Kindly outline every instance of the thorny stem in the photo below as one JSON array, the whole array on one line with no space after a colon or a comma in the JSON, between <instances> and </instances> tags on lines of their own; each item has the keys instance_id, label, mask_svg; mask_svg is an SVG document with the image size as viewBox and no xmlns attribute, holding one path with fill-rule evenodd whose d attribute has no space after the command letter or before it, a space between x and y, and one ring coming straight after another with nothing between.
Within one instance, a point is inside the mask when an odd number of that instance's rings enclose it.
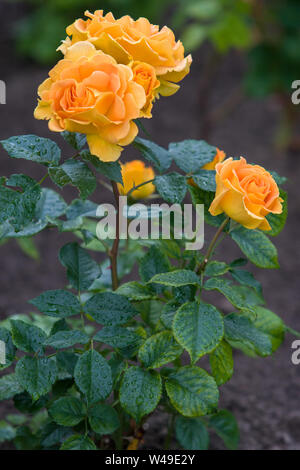
<instances>
[{"instance_id":1,"label":"thorny stem","mask_svg":"<svg viewBox=\"0 0 300 470\"><path fill-rule=\"evenodd\" d=\"M135 191L141 187L150 183L153 183L154 182L154 178L149 180L148 180L139 184L136 186L134 185L126 195L128 197Z\"/></svg>"},{"instance_id":2,"label":"thorny stem","mask_svg":"<svg viewBox=\"0 0 300 470\"><path fill-rule=\"evenodd\" d=\"M197 273L198 274L205 270L207 264L212 254L216 244L219 238L230 219L228 216L220 226L217 231L212 240L208 248L208 250L202 262L199 266L196 271Z\"/></svg>"},{"instance_id":3,"label":"thorny stem","mask_svg":"<svg viewBox=\"0 0 300 470\"><path fill-rule=\"evenodd\" d=\"M114 196L116 203L116 230L115 239L112 248L109 253L110 258L111 262L111 270L112 286L113 290L117 290L118 286L117 261L119 244L120 238L120 234L119 211L119 193L117 183L113 181L111 181Z\"/></svg>"}]
</instances>

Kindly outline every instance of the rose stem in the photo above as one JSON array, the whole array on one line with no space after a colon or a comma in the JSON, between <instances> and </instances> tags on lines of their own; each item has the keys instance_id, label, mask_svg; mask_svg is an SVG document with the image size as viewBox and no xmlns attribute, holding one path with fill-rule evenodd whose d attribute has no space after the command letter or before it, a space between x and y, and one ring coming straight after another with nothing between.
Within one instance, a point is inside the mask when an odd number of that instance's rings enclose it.
<instances>
[{"instance_id":1,"label":"rose stem","mask_svg":"<svg viewBox=\"0 0 300 470\"><path fill-rule=\"evenodd\" d=\"M222 233L224 229L228 222L229 222L230 218L228 216L223 222L218 229L211 242L208 248L208 250L202 262L196 270L197 274L205 270L205 268L212 254L219 237Z\"/></svg>"},{"instance_id":2,"label":"rose stem","mask_svg":"<svg viewBox=\"0 0 300 470\"><path fill-rule=\"evenodd\" d=\"M118 287L117 261L118 252L120 236L119 212L119 193L117 185L117 183L113 181L111 181L114 196L116 203L116 230L115 239L111 250L109 254L111 262L111 269L112 287L115 291Z\"/></svg>"}]
</instances>

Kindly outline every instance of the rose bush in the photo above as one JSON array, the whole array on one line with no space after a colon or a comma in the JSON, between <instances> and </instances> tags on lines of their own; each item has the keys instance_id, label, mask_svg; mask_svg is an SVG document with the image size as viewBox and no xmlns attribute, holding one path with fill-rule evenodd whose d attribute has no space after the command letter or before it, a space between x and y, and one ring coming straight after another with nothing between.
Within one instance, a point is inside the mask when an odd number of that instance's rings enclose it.
<instances>
[{"instance_id":1,"label":"rose bush","mask_svg":"<svg viewBox=\"0 0 300 470\"><path fill-rule=\"evenodd\" d=\"M52 140L31 135L11 137L0 142L11 158L22 158L45 166L45 175L39 182L24 173L0 178L0 243L15 239L34 247L34 236L49 227L70 234L70 241L60 248L58 259L66 271L66 287L43 292L30 301L30 313L10 316L0 324L0 339L5 345L5 361L0 366L0 401L12 399L17 412L0 422L0 440L12 440L17 449L61 449L65 450L136 449L142 445L146 429L144 423L155 410L169 414L169 423L165 449L174 437L182 448L200 450L209 448L209 432L217 432L227 448L238 447L239 433L234 415L219 406L220 389L233 375L236 348L253 358L273 355L281 344L288 328L280 317L266 308L262 287L251 271L243 269L248 262L265 269L279 268L277 250L268 235L275 236L284 228L287 215L287 196L281 188L286 179L259 166L247 164L245 159L234 160L203 140L188 140L172 143L166 148L136 135L136 119L151 112L152 95L186 72L190 60L184 59L182 45L175 41L169 29L154 27L145 19L134 21L128 17L117 20L101 12L91 16L87 22L79 20L68 30L73 39L64 44L65 58L57 64L39 90L40 100L35 116L49 120L51 129L60 133L73 149L72 157L62 159L60 147ZM119 206L119 193L135 199L159 197L172 206L169 221L169 239L161 234L148 240L135 238L126 240L120 226L120 217L130 213ZM189 195L196 210L202 205L205 224L215 227L216 233L203 249L188 250L185 237L177 237L172 216L175 207L180 211ZM90 199L100 181L106 187L110 183L115 202L115 225L107 227L108 238L100 238L98 229L105 216L98 208L102 201ZM242 251L244 257L230 261L213 259L218 244L227 235ZM137 160L122 165L117 161L122 147L134 139L135 147L151 167ZM68 204L58 192L43 185L48 176L60 189L69 184L79 189L79 197ZM216 307L211 291L226 298L230 306L222 311ZM147 209L133 224L152 223L152 211ZM137 264L139 273L136 280L131 280Z\"/></svg>"}]
</instances>

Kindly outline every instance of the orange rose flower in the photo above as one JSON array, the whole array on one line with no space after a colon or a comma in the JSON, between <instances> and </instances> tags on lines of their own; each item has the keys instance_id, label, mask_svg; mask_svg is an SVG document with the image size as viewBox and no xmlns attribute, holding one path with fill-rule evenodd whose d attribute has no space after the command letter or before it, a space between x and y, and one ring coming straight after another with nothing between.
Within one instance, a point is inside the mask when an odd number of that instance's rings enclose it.
<instances>
[{"instance_id":1,"label":"orange rose flower","mask_svg":"<svg viewBox=\"0 0 300 470\"><path fill-rule=\"evenodd\" d=\"M207 170L215 170L216 164L222 162L226 157L226 156L225 152L216 148L216 154L212 162L210 162L206 164L202 167L202 169ZM188 182L188 184L194 187L197 187L197 185L194 181L193 178L189 178L187 182Z\"/></svg>"},{"instance_id":2,"label":"orange rose flower","mask_svg":"<svg viewBox=\"0 0 300 470\"><path fill-rule=\"evenodd\" d=\"M35 111L35 118L49 120L49 129L60 133L64 130L86 134L88 143L91 153L104 161L116 161L120 155L122 147L132 142L138 133L137 125L132 121L139 117L146 102L146 95L143 87L136 82L131 68L122 64L117 64L114 58L98 50L89 41L76 43L67 50L64 60L59 61L57 65L50 71L48 79L43 82L38 91L40 98L38 105Z\"/></svg>"},{"instance_id":3,"label":"orange rose flower","mask_svg":"<svg viewBox=\"0 0 300 470\"><path fill-rule=\"evenodd\" d=\"M152 118L151 112L153 104L153 101L155 97L155 93L157 89L160 85L160 83L157 79L156 75L155 70L152 66L146 63L142 62L134 62L132 66L133 74L133 80L144 88L146 96L146 103L141 113L141 117Z\"/></svg>"},{"instance_id":4,"label":"orange rose flower","mask_svg":"<svg viewBox=\"0 0 300 470\"><path fill-rule=\"evenodd\" d=\"M161 29L156 25L151 24L148 19L142 17L135 21L128 15L115 20L112 13L103 14L103 10L97 10L93 14L88 11L84 12L88 18L87 20L79 19L67 28L68 37L59 48L64 54L69 46L79 41L89 40L95 47L112 56L120 63L128 64L134 61L145 62L153 66L158 77L161 83L161 88L158 90L161 95L168 96L176 92L179 87L170 82L179 82L188 74L192 60L191 56L184 57L184 48L181 42L176 40L173 31L166 26Z\"/></svg>"},{"instance_id":5,"label":"orange rose flower","mask_svg":"<svg viewBox=\"0 0 300 470\"><path fill-rule=\"evenodd\" d=\"M282 212L282 200L279 195L279 190L277 185L270 173L260 166L248 164L242 156L239 160L227 159L223 162L216 165L216 180L217 188L215 197L208 211L214 216L218 215L224 212L232 219L249 229L253 229L270 230L271 228L266 218L269 213L278 214Z\"/></svg>"},{"instance_id":6,"label":"orange rose flower","mask_svg":"<svg viewBox=\"0 0 300 470\"><path fill-rule=\"evenodd\" d=\"M155 174L152 167L146 167L143 161L135 160L122 165L122 171L123 185L118 183L118 187L120 195L127 195L130 190L134 187L147 181L154 179ZM130 196L134 199L143 199L149 197L155 190L155 186L151 183L147 183L131 193Z\"/></svg>"}]
</instances>

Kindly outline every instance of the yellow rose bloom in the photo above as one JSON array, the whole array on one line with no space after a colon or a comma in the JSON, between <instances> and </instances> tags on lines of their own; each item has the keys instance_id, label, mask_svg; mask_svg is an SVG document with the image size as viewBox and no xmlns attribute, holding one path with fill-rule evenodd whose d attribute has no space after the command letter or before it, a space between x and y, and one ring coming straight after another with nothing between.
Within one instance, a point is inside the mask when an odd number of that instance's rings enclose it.
<instances>
[{"instance_id":1,"label":"yellow rose bloom","mask_svg":"<svg viewBox=\"0 0 300 470\"><path fill-rule=\"evenodd\" d=\"M266 217L269 213L278 214L282 212L282 200L279 195L279 189L271 174L261 166L248 164L244 157L234 161L231 157L216 165L216 180L217 188L215 197L208 211L214 216L218 215L224 212L232 219L249 229L259 229L267 231L271 229Z\"/></svg>"},{"instance_id":2,"label":"yellow rose bloom","mask_svg":"<svg viewBox=\"0 0 300 470\"><path fill-rule=\"evenodd\" d=\"M151 112L153 104L153 100L155 99L156 90L160 87L160 83L157 79L156 75L155 70L152 66L146 63L142 62L134 62L132 66L133 76L133 80L144 88L146 96L146 103L144 107L141 112L141 117L152 118Z\"/></svg>"},{"instance_id":3,"label":"yellow rose bloom","mask_svg":"<svg viewBox=\"0 0 300 470\"><path fill-rule=\"evenodd\" d=\"M137 61L146 63L154 67L157 76L160 81L161 86L158 92L164 96L169 96L177 91L179 87L175 84L182 80L189 72L190 67L192 60L191 56L184 57L184 48L181 41L176 41L173 31L166 26L160 29L159 26L151 24L148 19L142 17L135 21L128 15L115 19L112 13L103 14L103 10L98 10L93 13L86 11L85 15L89 18L85 20L79 18L71 25L66 30L68 37L59 48L64 54L70 45L80 41L88 40L98 49L114 57L118 63L129 64Z\"/></svg>"},{"instance_id":4,"label":"yellow rose bloom","mask_svg":"<svg viewBox=\"0 0 300 470\"><path fill-rule=\"evenodd\" d=\"M120 195L127 195L130 190L134 187L147 181L154 179L155 174L152 167L146 167L143 161L137 160L131 161L122 165L122 171L123 185L118 183L118 187ZM144 199L148 197L155 191L155 187L153 183L149 183L142 186L138 189L134 191L129 196L134 199Z\"/></svg>"},{"instance_id":5,"label":"yellow rose bloom","mask_svg":"<svg viewBox=\"0 0 300 470\"><path fill-rule=\"evenodd\" d=\"M40 99L34 114L35 118L49 120L49 129L58 132L66 131L83 133L87 135L87 140L91 153L103 161L114 161L118 159L124 146L130 144L139 132L133 120L139 117L146 103L145 88L135 81L132 69L126 65L118 64L114 58L96 49L94 45L87 41L77 43L68 48L64 57L49 73L49 77L40 86L38 92Z\"/></svg>"}]
</instances>

